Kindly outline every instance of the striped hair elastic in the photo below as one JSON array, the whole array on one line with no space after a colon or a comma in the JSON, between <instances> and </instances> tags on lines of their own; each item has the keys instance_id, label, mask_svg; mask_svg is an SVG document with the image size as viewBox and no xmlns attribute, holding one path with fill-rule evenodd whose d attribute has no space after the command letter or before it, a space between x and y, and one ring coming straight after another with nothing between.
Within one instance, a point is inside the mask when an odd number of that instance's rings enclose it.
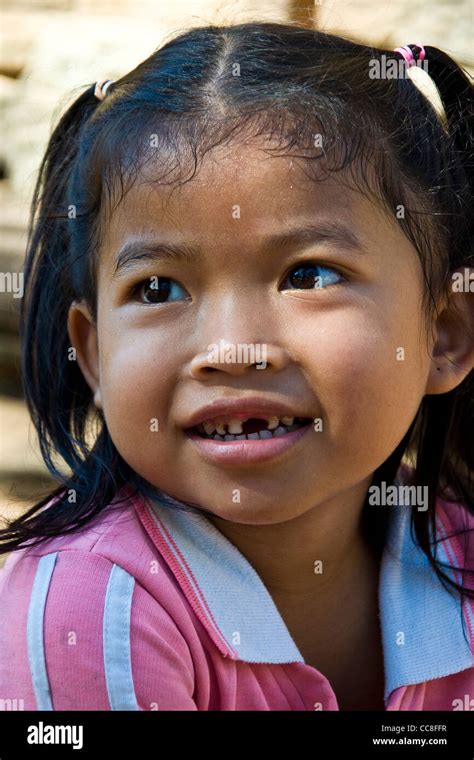
<instances>
[{"instance_id":1,"label":"striped hair elastic","mask_svg":"<svg viewBox=\"0 0 474 760\"><path fill-rule=\"evenodd\" d=\"M95 97L103 101L106 96L108 87L112 84L114 80L104 79L105 80L100 80L96 82L94 92Z\"/></svg>"},{"instance_id":2,"label":"striped hair elastic","mask_svg":"<svg viewBox=\"0 0 474 760\"><path fill-rule=\"evenodd\" d=\"M422 61L425 59L426 55L425 49L423 45L417 44L411 44L395 48L394 52L398 53L405 61L408 67L415 66L418 61ZM419 51L415 54L414 48Z\"/></svg>"}]
</instances>

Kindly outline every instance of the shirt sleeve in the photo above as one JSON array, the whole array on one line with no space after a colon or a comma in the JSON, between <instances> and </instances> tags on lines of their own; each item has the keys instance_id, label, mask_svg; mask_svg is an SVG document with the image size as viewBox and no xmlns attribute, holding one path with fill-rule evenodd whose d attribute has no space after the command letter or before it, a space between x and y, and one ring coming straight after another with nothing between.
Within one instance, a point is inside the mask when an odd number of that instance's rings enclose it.
<instances>
[{"instance_id":1,"label":"shirt sleeve","mask_svg":"<svg viewBox=\"0 0 474 760\"><path fill-rule=\"evenodd\" d=\"M24 646L19 645L18 638L12 636L13 627L2 642L4 662L13 656L26 684L27 679L34 699L25 709L42 710L197 710L194 700L194 667L189 649L177 626L157 599L148 593L133 576L107 558L92 552L72 550L64 550L39 557L32 574L31 593L22 592L25 599L23 618L16 621L24 626ZM21 572L21 560L15 570Z\"/></svg>"},{"instance_id":2,"label":"shirt sleeve","mask_svg":"<svg viewBox=\"0 0 474 760\"><path fill-rule=\"evenodd\" d=\"M132 669L135 675L136 692L140 708L146 710L198 710L197 706L193 698L195 687L195 671L188 645L177 626L163 607L140 584L136 583L133 597L132 610L131 650L132 654Z\"/></svg>"}]
</instances>

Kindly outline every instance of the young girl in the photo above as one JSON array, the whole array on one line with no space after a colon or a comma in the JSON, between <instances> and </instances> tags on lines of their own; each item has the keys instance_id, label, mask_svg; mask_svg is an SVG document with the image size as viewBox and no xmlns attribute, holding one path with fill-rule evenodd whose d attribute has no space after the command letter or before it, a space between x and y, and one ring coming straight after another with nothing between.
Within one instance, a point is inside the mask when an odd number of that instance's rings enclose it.
<instances>
[{"instance_id":1,"label":"young girl","mask_svg":"<svg viewBox=\"0 0 474 760\"><path fill-rule=\"evenodd\" d=\"M468 78L453 60L436 48L411 45L388 52L299 26L257 23L193 29L169 41L123 78L89 86L61 118L48 143L33 201L21 325L24 389L45 461L60 486L0 533L7 559L1 583L0 704L34 710L473 710L474 571L470 534L474 525L472 221L472 94ZM421 61L439 90L444 112L439 114L406 73ZM58 472L58 455L72 471L67 477Z\"/></svg>"}]
</instances>

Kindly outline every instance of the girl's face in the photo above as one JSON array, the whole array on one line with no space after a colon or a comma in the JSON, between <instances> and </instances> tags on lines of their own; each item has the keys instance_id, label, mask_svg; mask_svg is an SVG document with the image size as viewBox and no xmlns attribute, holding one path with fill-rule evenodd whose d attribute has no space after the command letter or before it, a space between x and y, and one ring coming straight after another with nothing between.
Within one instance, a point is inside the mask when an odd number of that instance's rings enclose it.
<instances>
[{"instance_id":1,"label":"girl's face","mask_svg":"<svg viewBox=\"0 0 474 760\"><path fill-rule=\"evenodd\" d=\"M69 332L82 370L95 393L96 404L102 407L112 440L125 461L146 480L180 500L199 504L219 517L247 524L277 523L299 516L313 507L357 491L362 496L375 469L390 455L411 424L434 370L422 317L422 272L418 256L396 220L356 191L346 188L336 173L322 183L311 181L291 158L268 156L258 146L209 153L195 178L170 195L169 189L135 184L112 217L101 252L98 286L98 319L95 327L84 303L71 306ZM192 415L210 402L251 398L267 399L316 422L289 446L263 459L213 458L184 431ZM118 252L133 241L137 246L135 259L116 271ZM234 362L212 353L212 344L235 347ZM257 346L257 359L246 361L237 346ZM170 255L170 246L186 246L186 255ZM288 235L312 224L313 234ZM149 249L161 247L153 261ZM266 360L265 369L251 363Z\"/></svg>"}]
</instances>

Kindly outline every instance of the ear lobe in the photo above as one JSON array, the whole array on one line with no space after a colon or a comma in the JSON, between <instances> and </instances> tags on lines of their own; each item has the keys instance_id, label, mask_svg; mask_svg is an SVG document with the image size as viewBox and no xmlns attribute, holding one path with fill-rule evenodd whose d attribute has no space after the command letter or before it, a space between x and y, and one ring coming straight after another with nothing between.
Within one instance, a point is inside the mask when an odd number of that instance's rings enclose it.
<instances>
[{"instance_id":1,"label":"ear lobe","mask_svg":"<svg viewBox=\"0 0 474 760\"><path fill-rule=\"evenodd\" d=\"M67 330L72 344L76 351L76 357L83 376L94 394L94 404L102 410L102 404L100 386L100 367L98 341L97 329L89 307L84 301L73 301L69 309Z\"/></svg>"},{"instance_id":2,"label":"ear lobe","mask_svg":"<svg viewBox=\"0 0 474 760\"><path fill-rule=\"evenodd\" d=\"M451 391L459 385L474 367L474 294L468 286L465 290L452 287L447 301L438 315L434 326L436 338L432 351L432 356L430 369L426 387L426 394L441 394ZM471 282L466 273L469 269L464 267L453 272L452 284L460 282L456 277L457 273L463 273L466 282Z\"/></svg>"},{"instance_id":3,"label":"ear lobe","mask_svg":"<svg viewBox=\"0 0 474 760\"><path fill-rule=\"evenodd\" d=\"M93 398L95 406L99 409L103 409L101 397L101 394L100 387L98 387L94 394Z\"/></svg>"}]
</instances>

